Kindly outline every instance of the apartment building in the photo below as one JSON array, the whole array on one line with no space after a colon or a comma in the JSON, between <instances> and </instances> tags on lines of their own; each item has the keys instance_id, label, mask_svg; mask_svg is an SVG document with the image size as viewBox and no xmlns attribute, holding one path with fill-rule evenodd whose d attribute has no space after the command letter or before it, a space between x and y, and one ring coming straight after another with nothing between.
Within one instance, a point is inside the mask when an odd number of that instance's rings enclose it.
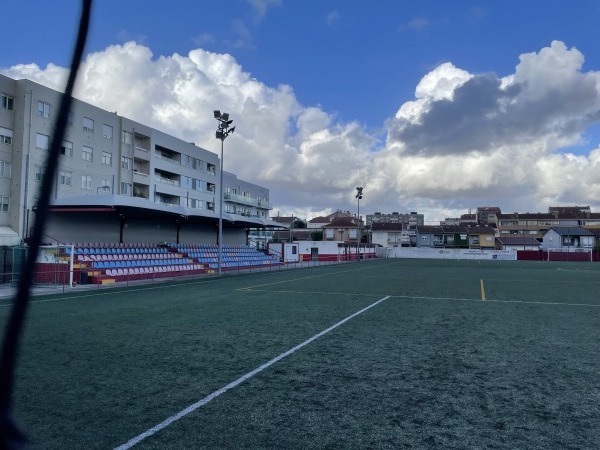
<instances>
[{"instance_id":1,"label":"apartment building","mask_svg":"<svg viewBox=\"0 0 600 450\"><path fill-rule=\"evenodd\" d=\"M373 223L396 223L405 225L406 227L413 228L420 225L424 225L424 215L420 214L416 212L405 213L393 212L389 214L384 214L380 212L376 212L373 214L366 215L366 225L369 229Z\"/></svg>"},{"instance_id":2,"label":"apartment building","mask_svg":"<svg viewBox=\"0 0 600 450\"><path fill-rule=\"evenodd\" d=\"M217 154L117 114L74 99L61 151L58 170L53 181L52 206L46 236L46 241L67 242L83 241L112 242L176 241L181 242L216 242L219 213L220 162ZM34 221L39 190L51 141L53 127L62 94L29 80L16 80L0 74L0 238L6 246L26 241ZM269 218L270 205L268 188L238 179L236 175L225 172L223 180L224 198L222 217L224 243L244 244L248 228L263 228L275 225Z\"/></svg>"},{"instance_id":3,"label":"apartment building","mask_svg":"<svg viewBox=\"0 0 600 450\"><path fill-rule=\"evenodd\" d=\"M504 214L497 213L498 235L527 235L540 238L552 227L574 227L581 226L587 228L596 228L600 227L600 214L596 213L592 213L589 207L549 207L548 212L544 213L519 213L517 212Z\"/></svg>"}]
</instances>

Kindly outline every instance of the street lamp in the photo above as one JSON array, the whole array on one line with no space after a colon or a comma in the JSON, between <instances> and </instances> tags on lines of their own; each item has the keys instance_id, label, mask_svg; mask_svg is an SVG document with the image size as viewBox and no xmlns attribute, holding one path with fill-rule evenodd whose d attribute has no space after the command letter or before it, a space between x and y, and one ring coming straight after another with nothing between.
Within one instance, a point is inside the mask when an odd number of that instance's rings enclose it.
<instances>
[{"instance_id":1,"label":"street lamp","mask_svg":"<svg viewBox=\"0 0 600 450\"><path fill-rule=\"evenodd\" d=\"M360 243L361 239L360 230L360 200L362 199L363 191L363 187L357 187L356 189L357 193L356 193L355 197L357 200L357 217L358 221L357 223L358 227L357 234L357 262L360 261Z\"/></svg>"},{"instance_id":2,"label":"street lamp","mask_svg":"<svg viewBox=\"0 0 600 450\"><path fill-rule=\"evenodd\" d=\"M224 141L229 135L229 134L234 132L236 126L229 128L233 121L234 120L229 119L229 113L222 113L218 110L214 110L214 117L219 122L216 132L216 138L221 140L220 175L219 210L218 241L218 274L222 275L222 253L223 231L222 219L223 211L223 147Z\"/></svg>"}]
</instances>

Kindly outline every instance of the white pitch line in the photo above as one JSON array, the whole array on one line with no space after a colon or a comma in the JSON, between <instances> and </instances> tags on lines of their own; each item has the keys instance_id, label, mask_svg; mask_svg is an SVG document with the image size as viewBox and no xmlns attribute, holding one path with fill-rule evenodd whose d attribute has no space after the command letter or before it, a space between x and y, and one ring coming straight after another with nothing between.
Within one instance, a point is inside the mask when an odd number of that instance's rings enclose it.
<instances>
[{"instance_id":1,"label":"white pitch line","mask_svg":"<svg viewBox=\"0 0 600 450\"><path fill-rule=\"evenodd\" d=\"M358 311L287 351L281 354L255 369L245 374L236 380L219 389L167 419L128 441L128 442L115 448L115 450L125 450L130 448L137 444L146 438L154 434L206 404L227 391L235 387L259 373L265 369L309 344L320 337L328 333L346 322L363 313L371 308L391 297L387 296Z\"/></svg>"},{"instance_id":2,"label":"white pitch line","mask_svg":"<svg viewBox=\"0 0 600 450\"><path fill-rule=\"evenodd\" d=\"M578 303L552 302L520 300L519 300L486 299L486 302L506 303L529 304L559 306L579 306L600 307L600 304ZM445 300L454 301L477 302L481 302L481 299L473 298L436 297L420 296L394 295L390 295L390 297L407 299L424 300Z\"/></svg>"}]
</instances>

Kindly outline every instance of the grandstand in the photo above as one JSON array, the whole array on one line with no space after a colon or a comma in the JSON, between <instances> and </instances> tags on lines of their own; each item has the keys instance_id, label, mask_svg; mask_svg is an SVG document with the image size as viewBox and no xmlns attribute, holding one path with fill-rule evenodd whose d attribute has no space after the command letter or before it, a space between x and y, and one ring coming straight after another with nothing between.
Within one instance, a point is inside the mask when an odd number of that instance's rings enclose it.
<instances>
[{"instance_id":1,"label":"grandstand","mask_svg":"<svg viewBox=\"0 0 600 450\"><path fill-rule=\"evenodd\" d=\"M212 273L218 268L218 246L213 244L179 244L175 243L153 244L92 243L76 243L65 249L68 257L72 247L75 277L82 284L110 284L115 282ZM222 249L222 270L235 270L281 264L277 258L246 246L224 245ZM41 265L38 270L42 271L46 268Z\"/></svg>"}]
</instances>

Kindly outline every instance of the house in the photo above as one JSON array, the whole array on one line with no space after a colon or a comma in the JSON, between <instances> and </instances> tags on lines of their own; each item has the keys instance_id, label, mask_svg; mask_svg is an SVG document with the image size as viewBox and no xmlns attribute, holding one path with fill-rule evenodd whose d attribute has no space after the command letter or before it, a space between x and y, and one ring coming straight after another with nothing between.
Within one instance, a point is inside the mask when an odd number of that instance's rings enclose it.
<instances>
[{"instance_id":1,"label":"house","mask_svg":"<svg viewBox=\"0 0 600 450\"><path fill-rule=\"evenodd\" d=\"M442 226L421 225L416 228L416 247L443 247L443 230Z\"/></svg>"},{"instance_id":2,"label":"house","mask_svg":"<svg viewBox=\"0 0 600 450\"><path fill-rule=\"evenodd\" d=\"M329 224L322 227L323 233L323 241L340 241L348 243L356 242L360 242L359 237L358 239L360 223L355 217L341 216L336 216Z\"/></svg>"},{"instance_id":3,"label":"house","mask_svg":"<svg viewBox=\"0 0 600 450\"><path fill-rule=\"evenodd\" d=\"M312 229L320 229L324 226L329 224L333 218L321 216L318 216L314 218L307 221L307 228Z\"/></svg>"},{"instance_id":4,"label":"house","mask_svg":"<svg viewBox=\"0 0 600 450\"><path fill-rule=\"evenodd\" d=\"M494 229L490 226L473 226L467 228L468 234L469 248L474 249L487 249L491 250L495 249L495 233Z\"/></svg>"},{"instance_id":5,"label":"house","mask_svg":"<svg viewBox=\"0 0 600 450\"><path fill-rule=\"evenodd\" d=\"M448 225L446 226L442 226L442 230L443 246L447 248L469 248L468 229L466 226L460 225Z\"/></svg>"},{"instance_id":6,"label":"house","mask_svg":"<svg viewBox=\"0 0 600 450\"><path fill-rule=\"evenodd\" d=\"M316 229L320 229L327 225L331 224L333 220L340 217L351 218L356 218L355 214L350 213L350 211L344 211L338 210L326 216L318 216L306 222L307 228ZM360 220L361 228L365 226L364 225L362 219Z\"/></svg>"},{"instance_id":7,"label":"house","mask_svg":"<svg viewBox=\"0 0 600 450\"><path fill-rule=\"evenodd\" d=\"M542 246L543 250L548 251L590 251L594 248L596 236L591 231L581 227L551 227L543 237Z\"/></svg>"},{"instance_id":8,"label":"house","mask_svg":"<svg viewBox=\"0 0 600 450\"><path fill-rule=\"evenodd\" d=\"M498 250L540 250L540 241L532 236L511 236L501 235L495 239L495 248Z\"/></svg>"},{"instance_id":9,"label":"house","mask_svg":"<svg viewBox=\"0 0 600 450\"><path fill-rule=\"evenodd\" d=\"M371 224L371 242L374 244L381 245L385 247L404 246L410 246L410 237L404 230L404 225L401 223L380 223L376 222Z\"/></svg>"}]
</instances>

